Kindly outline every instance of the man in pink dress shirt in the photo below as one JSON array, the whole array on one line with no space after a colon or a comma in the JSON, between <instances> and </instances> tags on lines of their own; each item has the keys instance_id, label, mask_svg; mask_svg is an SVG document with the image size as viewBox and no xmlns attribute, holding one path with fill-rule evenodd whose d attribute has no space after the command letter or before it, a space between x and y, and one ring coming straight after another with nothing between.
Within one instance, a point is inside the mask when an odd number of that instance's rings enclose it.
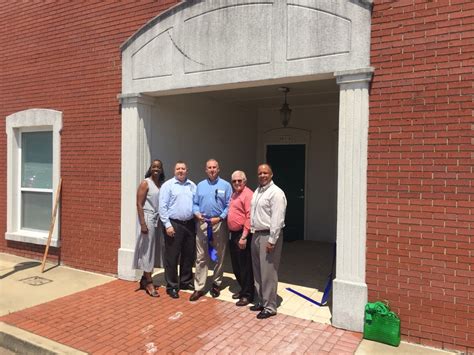
<instances>
[{"instance_id":1,"label":"man in pink dress shirt","mask_svg":"<svg viewBox=\"0 0 474 355\"><path fill-rule=\"evenodd\" d=\"M240 292L235 293L231 298L240 300L235 304L238 306L246 306L253 300L254 294L254 280L252 268L251 251L251 241L252 235L250 232L250 205L253 193L246 185L247 180L244 172L237 170L232 174L231 179L232 187L234 191L231 197L227 221L229 229L231 233L231 238L229 243L230 253L233 271L241 288Z\"/></svg>"}]
</instances>

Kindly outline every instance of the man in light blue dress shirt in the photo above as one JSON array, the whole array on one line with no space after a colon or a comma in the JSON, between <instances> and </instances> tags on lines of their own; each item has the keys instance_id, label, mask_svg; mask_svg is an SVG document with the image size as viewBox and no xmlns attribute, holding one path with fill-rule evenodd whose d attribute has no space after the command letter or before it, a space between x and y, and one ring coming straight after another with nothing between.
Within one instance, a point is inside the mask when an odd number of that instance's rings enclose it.
<instances>
[{"instance_id":1,"label":"man in light blue dress shirt","mask_svg":"<svg viewBox=\"0 0 474 355\"><path fill-rule=\"evenodd\" d=\"M195 292L190 296L190 301L195 301L204 295L204 287L205 287L210 259L208 251L208 225L212 225L212 236L213 240L212 244L217 252L217 261L213 269L213 281L210 293L212 297L218 297L220 294L220 287L223 277L223 261L229 233L226 221L232 189L230 183L224 180L219 177L219 163L214 159L209 159L206 163L205 171L208 177L197 185L196 193L194 197L193 210L195 216L197 220L196 225L196 266L194 282Z\"/></svg>"},{"instance_id":2,"label":"man in light blue dress shirt","mask_svg":"<svg viewBox=\"0 0 474 355\"><path fill-rule=\"evenodd\" d=\"M179 161L175 164L174 177L163 184L160 191L159 200L159 213L160 219L164 227L165 249L165 255L164 259L166 287L168 295L173 298L179 298L179 289L194 290L192 268L194 263L195 247L195 228L194 215L192 210L193 206L193 200L196 190L196 186L191 180L187 179L187 167L184 162ZM180 263L180 272L179 279L177 268L179 259Z\"/></svg>"}]
</instances>

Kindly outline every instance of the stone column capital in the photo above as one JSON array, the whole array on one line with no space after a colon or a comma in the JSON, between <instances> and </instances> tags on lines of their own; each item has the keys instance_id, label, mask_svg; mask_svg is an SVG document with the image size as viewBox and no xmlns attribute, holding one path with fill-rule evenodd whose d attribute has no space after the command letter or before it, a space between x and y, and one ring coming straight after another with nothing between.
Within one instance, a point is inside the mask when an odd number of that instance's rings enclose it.
<instances>
[{"instance_id":1,"label":"stone column capital","mask_svg":"<svg viewBox=\"0 0 474 355\"><path fill-rule=\"evenodd\" d=\"M151 96L149 96L139 93L135 93L133 94L119 94L117 95L117 99L119 100L122 105L146 105L151 106L155 104L156 98Z\"/></svg>"},{"instance_id":2,"label":"stone column capital","mask_svg":"<svg viewBox=\"0 0 474 355\"><path fill-rule=\"evenodd\" d=\"M374 69L372 66L367 68L362 68L354 70L339 71L334 73L335 78L336 76L336 81L338 85L350 84L357 83L362 83L366 82L367 83L371 81Z\"/></svg>"}]
</instances>

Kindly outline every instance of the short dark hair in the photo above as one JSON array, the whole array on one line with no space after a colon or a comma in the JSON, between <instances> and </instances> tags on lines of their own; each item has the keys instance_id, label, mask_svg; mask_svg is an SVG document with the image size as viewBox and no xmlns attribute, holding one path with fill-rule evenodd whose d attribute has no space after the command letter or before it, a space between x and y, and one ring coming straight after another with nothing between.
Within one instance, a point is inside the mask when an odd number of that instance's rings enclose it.
<instances>
[{"instance_id":1,"label":"short dark hair","mask_svg":"<svg viewBox=\"0 0 474 355\"><path fill-rule=\"evenodd\" d=\"M258 169L260 166L268 166L270 170L270 171L273 175L273 170L271 165L270 164L265 162L266 163L262 163L258 165Z\"/></svg>"},{"instance_id":2,"label":"short dark hair","mask_svg":"<svg viewBox=\"0 0 474 355\"><path fill-rule=\"evenodd\" d=\"M217 159L211 158L210 158L206 161L205 165L207 169L207 165L210 161L214 161L216 162L218 167L219 167L219 163Z\"/></svg>"},{"instance_id":3,"label":"short dark hair","mask_svg":"<svg viewBox=\"0 0 474 355\"><path fill-rule=\"evenodd\" d=\"M177 160L174 166L176 167L177 164L184 164L187 168L187 163L185 161L181 160Z\"/></svg>"}]
</instances>

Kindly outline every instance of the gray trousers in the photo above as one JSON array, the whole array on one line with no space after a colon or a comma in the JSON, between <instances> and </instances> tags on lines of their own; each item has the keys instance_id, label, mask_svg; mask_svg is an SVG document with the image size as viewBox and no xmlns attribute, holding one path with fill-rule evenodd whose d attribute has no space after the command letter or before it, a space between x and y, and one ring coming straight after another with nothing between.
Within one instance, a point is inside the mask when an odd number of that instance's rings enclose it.
<instances>
[{"instance_id":1,"label":"gray trousers","mask_svg":"<svg viewBox=\"0 0 474 355\"><path fill-rule=\"evenodd\" d=\"M252 255L252 263L255 282L255 290L257 298L257 303L261 304L267 310L273 313L277 313L277 297L278 275L278 270L280 262L283 240L283 232L281 232L277 241L274 249L271 253L267 253L266 248L267 242L268 244L269 233L256 232L253 236L251 249Z\"/></svg>"},{"instance_id":2,"label":"gray trousers","mask_svg":"<svg viewBox=\"0 0 474 355\"><path fill-rule=\"evenodd\" d=\"M204 289L206 282L210 260L208 250L207 223L197 222L196 229L196 258L194 284L196 291L201 291ZM228 229L226 221L221 221L213 226L213 245L217 252L218 258L218 262L214 264L213 273L213 282L219 286L222 284L223 278L223 263L225 251L228 240Z\"/></svg>"}]
</instances>

